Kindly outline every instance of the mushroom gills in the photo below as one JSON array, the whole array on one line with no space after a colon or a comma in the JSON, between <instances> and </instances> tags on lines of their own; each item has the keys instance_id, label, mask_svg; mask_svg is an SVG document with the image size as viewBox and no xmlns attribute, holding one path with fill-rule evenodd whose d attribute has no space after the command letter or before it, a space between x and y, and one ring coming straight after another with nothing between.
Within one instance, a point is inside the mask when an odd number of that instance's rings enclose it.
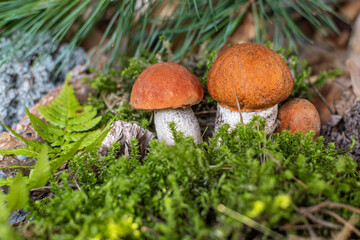
<instances>
[{"instance_id":1,"label":"mushroom gills","mask_svg":"<svg viewBox=\"0 0 360 240\"><path fill-rule=\"evenodd\" d=\"M254 116L259 116L265 119L265 132L268 133L273 133L276 127L276 122L278 111L278 104L274 105L274 106L259 112L241 112L241 115L243 119L243 124L247 124L252 120ZM221 125L225 124L229 124L231 129L235 128L236 124L237 124L241 121L239 112L233 111L228 109L224 107L219 104L217 104L217 110L215 126L215 133L219 129Z\"/></svg>"},{"instance_id":2,"label":"mushroom gills","mask_svg":"<svg viewBox=\"0 0 360 240\"><path fill-rule=\"evenodd\" d=\"M169 127L169 123L174 122L176 127L176 130L184 133L185 136L189 136L193 137L196 143L202 142L200 128L198 121L194 113L190 107L186 108L168 109L154 110L155 114L154 115L155 127L158 137L158 141L165 141L169 145L173 145L175 144L172 133Z\"/></svg>"}]
</instances>

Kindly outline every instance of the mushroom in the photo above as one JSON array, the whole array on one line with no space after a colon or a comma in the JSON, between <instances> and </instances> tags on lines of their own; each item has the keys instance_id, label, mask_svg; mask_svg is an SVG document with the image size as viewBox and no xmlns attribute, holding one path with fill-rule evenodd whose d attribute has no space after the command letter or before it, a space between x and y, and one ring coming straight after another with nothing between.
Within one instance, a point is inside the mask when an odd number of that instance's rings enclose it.
<instances>
[{"instance_id":1,"label":"mushroom","mask_svg":"<svg viewBox=\"0 0 360 240\"><path fill-rule=\"evenodd\" d=\"M293 99L283 104L279 109L278 116L278 120L281 122L275 131L280 133L284 130L287 130L291 132L295 133L300 131L305 133L311 130L315 132L314 138L316 138L320 135L321 123L319 114L317 110L313 104L309 101L304 99Z\"/></svg>"},{"instance_id":2,"label":"mushroom","mask_svg":"<svg viewBox=\"0 0 360 240\"><path fill-rule=\"evenodd\" d=\"M207 78L207 86L209 93L218 103L215 127L215 132L223 124L228 123L232 129L241 119L244 124L249 123L255 115L265 118L265 133L271 133L275 130L278 104L288 98L293 88L293 80L289 68L281 57L274 51L263 45L251 43L245 43L232 46L219 55L211 68Z\"/></svg>"},{"instance_id":3,"label":"mushroom","mask_svg":"<svg viewBox=\"0 0 360 240\"><path fill-rule=\"evenodd\" d=\"M136 80L131 93L130 103L133 108L141 110L154 110L155 127L159 141L165 141L169 146L174 144L173 136L169 127L170 122L175 122L177 130L183 132L186 136L190 136L194 138L195 142L201 142L201 134L199 124L190 106L198 103L202 100L204 93L202 85L198 78L186 68L178 64L165 62L152 65L143 71Z\"/></svg>"}]
</instances>

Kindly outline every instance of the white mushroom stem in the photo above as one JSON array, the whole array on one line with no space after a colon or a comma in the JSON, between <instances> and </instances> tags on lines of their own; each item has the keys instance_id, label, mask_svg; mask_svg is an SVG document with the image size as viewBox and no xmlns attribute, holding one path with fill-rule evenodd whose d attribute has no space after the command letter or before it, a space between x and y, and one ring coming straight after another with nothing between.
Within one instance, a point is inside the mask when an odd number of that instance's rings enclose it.
<instances>
[{"instance_id":1,"label":"white mushroom stem","mask_svg":"<svg viewBox=\"0 0 360 240\"><path fill-rule=\"evenodd\" d=\"M255 116L259 116L265 119L265 132L267 133L271 133L275 130L276 126L276 122L278 110L278 105L276 105L263 111L255 112L241 112L244 124L248 124L253 118ZM215 132L218 130L221 125L225 124L229 124L231 129L235 128L235 125L241 122L239 112L233 111L221 106L220 104L217 104L217 110L215 126Z\"/></svg>"},{"instance_id":2,"label":"white mushroom stem","mask_svg":"<svg viewBox=\"0 0 360 240\"><path fill-rule=\"evenodd\" d=\"M195 142L198 143L202 141L201 136L200 127L197 119L194 113L190 107L186 108L155 110L154 119L155 123L155 127L159 141L165 141L167 145L174 145L173 135L169 127L170 122L175 122L176 130L184 133L185 136L189 136L193 137Z\"/></svg>"}]
</instances>

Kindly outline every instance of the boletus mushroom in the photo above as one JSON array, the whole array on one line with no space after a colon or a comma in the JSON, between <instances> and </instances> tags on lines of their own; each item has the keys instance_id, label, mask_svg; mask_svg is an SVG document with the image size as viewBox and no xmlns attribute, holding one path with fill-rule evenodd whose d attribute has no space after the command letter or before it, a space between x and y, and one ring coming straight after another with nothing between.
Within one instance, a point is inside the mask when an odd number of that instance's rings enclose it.
<instances>
[{"instance_id":1,"label":"boletus mushroom","mask_svg":"<svg viewBox=\"0 0 360 240\"><path fill-rule=\"evenodd\" d=\"M199 124L190 106L198 103L202 100L204 93L202 85L198 78L186 68L176 63L163 62L152 65L143 71L136 80L132 89L130 103L133 108L141 110L154 110L154 115L155 127L159 141L165 141L169 146L174 144L173 136L169 127L170 122L175 122L177 130L182 132L187 136L192 136L195 142L201 142L201 134Z\"/></svg>"},{"instance_id":2,"label":"boletus mushroom","mask_svg":"<svg viewBox=\"0 0 360 240\"><path fill-rule=\"evenodd\" d=\"M314 105L309 101L305 99L293 99L283 104L279 109L278 116L278 120L281 122L275 131L281 133L284 129L294 133L298 132L302 132L306 133L312 130L315 132L314 137L315 139L320 135L321 125L320 117L318 112Z\"/></svg>"},{"instance_id":3,"label":"boletus mushroom","mask_svg":"<svg viewBox=\"0 0 360 240\"><path fill-rule=\"evenodd\" d=\"M245 43L232 46L219 55L211 68L207 78L207 87L210 95L218 102L215 129L216 132L220 125L227 123L232 128L241 120L239 112L239 107L244 124L249 123L255 115L265 118L265 132L271 133L275 130L277 113L279 103L287 99L293 88L293 80L289 68L281 57L274 51L263 45L252 43Z\"/></svg>"}]
</instances>

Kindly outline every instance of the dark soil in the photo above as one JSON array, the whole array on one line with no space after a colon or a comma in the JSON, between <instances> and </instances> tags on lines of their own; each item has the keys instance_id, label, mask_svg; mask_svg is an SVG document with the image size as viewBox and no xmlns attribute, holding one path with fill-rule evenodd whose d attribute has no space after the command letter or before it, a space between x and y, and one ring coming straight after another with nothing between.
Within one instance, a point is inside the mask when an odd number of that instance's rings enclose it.
<instances>
[{"instance_id":1,"label":"dark soil","mask_svg":"<svg viewBox=\"0 0 360 240\"><path fill-rule=\"evenodd\" d=\"M348 151L352 144L352 139L354 135L355 141L353 148L349 151L349 155L353 157L357 162L360 167L360 101L356 101L353 107L345 111L344 117L343 117L335 124L323 124L321 133L325 138L325 143L334 142L337 150L340 151Z\"/></svg>"}]
</instances>

